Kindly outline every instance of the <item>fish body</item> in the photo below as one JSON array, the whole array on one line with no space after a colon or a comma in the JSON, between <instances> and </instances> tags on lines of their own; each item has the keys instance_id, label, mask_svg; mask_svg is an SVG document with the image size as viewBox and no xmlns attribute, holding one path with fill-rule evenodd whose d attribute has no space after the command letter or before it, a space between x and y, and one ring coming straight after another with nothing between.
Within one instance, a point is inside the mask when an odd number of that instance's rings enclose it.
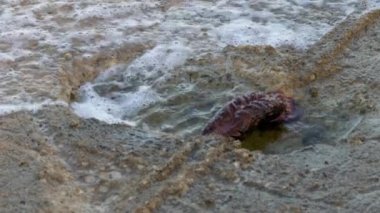
<instances>
[{"instance_id":1,"label":"fish body","mask_svg":"<svg viewBox=\"0 0 380 213\"><path fill-rule=\"evenodd\" d=\"M230 137L239 138L256 127L265 124L276 124L293 120L298 116L295 109L295 103L293 99L286 96L280 92L268 92L270 93L253 92L236 98L223 107L205 127L202 133L203 135L210 134L217 134Z\"/></svg>"}]
</instances>

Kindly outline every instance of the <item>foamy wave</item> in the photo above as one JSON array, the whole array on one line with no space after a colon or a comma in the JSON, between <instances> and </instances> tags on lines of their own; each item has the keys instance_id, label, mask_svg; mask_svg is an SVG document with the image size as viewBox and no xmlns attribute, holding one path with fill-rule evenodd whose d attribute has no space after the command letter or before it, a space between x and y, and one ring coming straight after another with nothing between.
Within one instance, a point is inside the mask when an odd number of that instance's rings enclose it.
<instances>
[{"instance_id":1,"label":"foamy wave","mask_svg":"<svg viewBox=\"0 0 380 213\"><path fill-rule=\"evenodd\" d=\"M129 87L137 77L138 84L132 87L141 87L148 86L158 78L170 76L172 71L182 66L189 59L204 54L219 52L228 45L254 45L267 44L275 46L291 45L301 49L306 49L350 14L357 11L362 12L379 8L380 0L338 0L334 1L316 0L262 0L248 1L244 0L228 1L223 0L209 1L160 1L156 0L136 1L114 1L106 2L98 0L84 2L64 0L48 2L41 0L30 1L4 0L0 6L0 67L5 72L0 73L0 102L4 113L20 107L17 102L29 103L29 100L56 99L61 93L57 76L61 56L72 51L79 52L84 56L89 56L102 51L117 48L126 43L143 43L156 44L156 46L128 65L115 71L124 79L120 88ZM114 100L103 101L110 98L106 96L99 100L106 110L109 104L114 104ZM88 109L99 103L89 101L84 109ZM108 121L113 119L106 116L97 116ZM102 82L106 83L109 77L104 76ZM129 91L128 95L133 96L133 91ZM34 106L26 104L26 109ZM129 113L120 113L127 117ZM86 116L90 113L80 113ZM156 95L152 89L152 96ZM81 101L78 106L85 103ZM94 109L95 114L100 113ZM127 109L122 107L123 112ZM116 104L126 104L122 102ZM11 72L12 76L7 75Z\"/></svg>"},{"instance_id":2,"label":"foamy wave","mask_svg":"<svg viewBox=\"0 0 380 213\"><path fill-rule=\"evenodd\" d=\"M21 111L30 111L35 112L47 106L68 106L68 104L67 103L63 101L59 101L45 100L45 101L38 103L29 103L9 104L1 104L0 107L0 115L2 115L16 112Z\"/></svg>"},{"instance_id":3,"label":"foamy wave","mask_svg":"<svg viewBox=\"0 0 380 213\"><path fill-rule=\"evenodd\" d=\"M112 94L112 97L103 97L94 91L94 87L96 84L87 83L82 86L81 93L81 98L80 102L76 102L71 104L71 108L80 116L86 118L95 118L111 124L122 123L133 126L137 123L131 119L141 110L153 103L160 101L159 95L152 90L147 86L142 86L138 87L137 91L133 92L129 92L123 93L117 92Z\"/></svg>"}]
</instances>

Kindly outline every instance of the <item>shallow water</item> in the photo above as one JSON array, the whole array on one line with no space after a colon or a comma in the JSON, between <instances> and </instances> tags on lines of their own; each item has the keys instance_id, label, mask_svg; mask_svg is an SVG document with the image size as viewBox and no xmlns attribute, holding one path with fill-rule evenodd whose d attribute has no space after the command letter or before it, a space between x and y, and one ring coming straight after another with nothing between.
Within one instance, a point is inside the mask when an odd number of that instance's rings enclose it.
<instances>
[{"instance_id":1,"label":"shallow water","mask_svg":"<svg viewBox=\"0 0 380 213\"><path fill-rule=\"evenodd\" d=\"M60 104L60 95L62 87L59 77L62 56L74 51L80 53L83 58L90 58L95 54L110 49L114 49L126 43L149 43L153 46L131 62L120 62L106 70L93 81L85 83L79 91L79 97L70 106L79 115L86 118L93 117L108 123L124 123L155 131L174 133L184 136L198 134L208 120L227 102L237 96L256 90L269 90L273 85L258 86L236 72L237 63L230 57L229 46L250 45L271 45L275 47L290 46L299 51L304 51L350 14L358 13L378 7L379 1L342 0L330 1L289 0L263 1L230 1L226 0L208 1L170 1L166 3L159 1L102 1L80 2L63 1L46 3L46 1L0 1L0 66L3 71L0 75L0 109L1 113L27 109L36 109L47 104ZM273 77L274 80L281 81L281 77ZM256 78L255 70L251 75Z\"/></svg>"},{"instance_id":2,"label":"shallow water","mask_svg":"<svg viewBox=\"0 0 380 213\"><path fill-rule=\"evenodd\" d=\"M257 129L253 131L242 141L242 147L251 150L261 150L265 153L271 154L288 153L306 147L311 147L317 144L328 144L333 145L345 140L352 131L352 130L356 128L362 120L362 115L353 115L343 112L341 113L327 114L323 115L321 114L316 117L313 115L306 115L300 120L292 123L284 124L274 127L263 129Z\"/></svg>"},{"instance_id":3,"label":"shallow water","mask_svg":"<svg viewBox=\"0 0 380 213\"><path fill-rule=\"evenodd\" d=\"M152 12L149 18L156 21L154 27L147 28L142 31L129 33L128 39L133 39L157 42L156 46L129 64L120 64L105 72L93 82L85 85L81 91L81 99L76 103L72 104L73 109L80 115L87 117L94 117L111 123L123 121L155 130L169 132L179 132L183 134L197 133L206 121L225 103L233 97L256 89L236 78L229 62L219 63L220 67L209 67L196 64L198 59L206 60L204 63L213 64L215 58L226 59L221 56L221 51L228 45L259 45L266 44L275 46L290 45L302 50L312 44L348 15L352 13L364 9L361 1L336 1L329 3L322 1L278 1L274 2L260 1L217 1L211 2L193 1L191 2L180 2L164 11L153 8L146 9ZM214 55L209 58L206 54Z\"/></svg>"}]
</instances>

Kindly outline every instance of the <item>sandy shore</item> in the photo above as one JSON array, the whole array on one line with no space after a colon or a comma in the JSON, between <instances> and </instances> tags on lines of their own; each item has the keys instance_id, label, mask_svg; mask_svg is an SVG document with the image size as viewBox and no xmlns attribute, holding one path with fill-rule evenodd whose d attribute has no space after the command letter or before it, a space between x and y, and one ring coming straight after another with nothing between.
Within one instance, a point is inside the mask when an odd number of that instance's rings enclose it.
<instances>
[{"instance_id":1,"label":"sandy shore","mask_svg":"<svg viewBox=\"0 0 380 213\"><path fill-rule=\"evenodd\" d=\"M0 117L0 212L208 212L322 212L380 212L380 112L379 108L380 98L380 11L375 11L360 18L352 16L326 36L311 49L304 53L294 52L285 48L273 49L253 47L240 47L226 48L225 56L238 55L233 62L236 75L248 79L253 75L249 68L252 62L249 57L253 54L269 57L274 63L262 63L264 72L251 78L264 80L257 87L265 85L283 89L295 96L305 109L306 116L323 112L325 117L344 116L354 121L345 131L330 143L318 143L283 154L267 155L257 151L253 152L239 148L239 143L216 137L197 137L190 141L168 134L147 132L123 125L109 125L93 119L80 119L65 106L49 106L35 112L18 112ZM83 82L91 79L115 60L128 60L147 48L143 45L137 47L132 56L116 49L114 54L100 54L90 59L76 59L63 63L62 70L79 70L75 72L64 72L59 81L68 84L61 92L64 101L75 97L75 89ZM276 80L285 76L288 80L284 83ZM102 64L102 67L92 68L93 63ZM276 66L275 69L265 69L269 66Z\"/></svg>"}]
</instances>

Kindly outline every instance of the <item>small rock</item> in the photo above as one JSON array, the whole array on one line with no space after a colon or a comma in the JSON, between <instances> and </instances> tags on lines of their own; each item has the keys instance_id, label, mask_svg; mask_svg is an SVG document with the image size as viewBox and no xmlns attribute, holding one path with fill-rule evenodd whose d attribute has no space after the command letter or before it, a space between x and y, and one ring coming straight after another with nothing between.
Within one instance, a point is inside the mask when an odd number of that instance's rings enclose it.
<instances>
[{"instance_id":1,"label":"small rock","mask_svg":"<svg viewBox=\"0 0 380 213\"><path fill-rule=\"evenodd\" d=\"M309 186L307 190L310 191L314 191L319 189L320 188L320 184L316 182L314 183L313 184Z\"/></svg>"},{"instance_id":2,"label":"small rock","mask_svg":"<svg viewBox=\"0 0 380 213\"><path fill-rule=\"evenodd\" d=\"M70 53L65 53L64 55L64 59L67 60L71 60L72 58L72 54Z\"/></svg>"},{"instance_id":3,"label":"small rock","mask_svg":"<svg viewBox=\"0 0 380 213\"><path fill-rule=\"evenodd\" d=\"M29 163L25 161L22 161L19 163L19 167L24 167L29 166Z\"/></svg>"},{"instance_id":4,"label":"small rock","mask_svg":"<svg viewBox=\"0 0 380 213\"><path fill-rule=\"evenodd\" d=\"M362 138L358 137L356 137L351 140L350 141L351 144L356 145L360 145L364 143Z\"/></svg>"},{"instance_id":5,"label":"small rock","mask_svg":"<svg viewBox=\"0 0 380 213\"><path fill-rule=\"evenodd\" d=\"M117 179L121 179L122 178L122 174L121 173L116 171L113 171L109 173L109 178L111 179L115 179L113 180Z\"/></svg>"},{"instance_id":6,"label":"small rock","mask_svg":"<svg viewBox=\"0 0 380 213\"><path fill-rule=\"evenodd\" d=\"M85 192L79 188L78 188L74 191L78 194L83 194Z\"/></svg>"},{"instance_id":7,"label":"small rock","mask_svg":"<svg viewBox=\"0 0 380 213\"><path fill-rule=\"evenodd\" d=\"M79 120L72 120L69 125L70 128L75 128L79 127L79 122L80 124Z\"/></svg>"},{"instance_id":8,"label":"small rock","mask_svg":"<svg viewBox=\"0 0 380 213\"><path fill-rule=\"evenodd\" d=\"M234 162L233 164L235 167L236 168L240 168L240 163L238 162Z\"/></svg>"},{"instance_id":9,"label":"small rock","mask_svg":"<svg viewBox=\"0 0 380 213\"><path fill-rule=\"evenodd\" d=\"M215 201L210 199L205 199L204 203L207 208L210 208L214 206L215 205Z\"/></svg>"},{"instance_id":10,"label":"small rock","mask_svg":"<svg viewBox=\"0 0 380 213\"><path fill-rule=\"evenodd\" d=\"M316 79L316 75L315 74L311 74L309 77L310 82L311 81L314 81Z\"/></svg>"},{"instance_id":11,"label":"small rock","mask_svg":"<svg viewBox=\"0 0 380 213\"><path fill-rule=\"evenodd\" d=\"M318 89L313 87L314 88L310 88L309 91L309 93L312 98L315 98L319 96L319 92Z\"/></svg>"}]
</instances>

